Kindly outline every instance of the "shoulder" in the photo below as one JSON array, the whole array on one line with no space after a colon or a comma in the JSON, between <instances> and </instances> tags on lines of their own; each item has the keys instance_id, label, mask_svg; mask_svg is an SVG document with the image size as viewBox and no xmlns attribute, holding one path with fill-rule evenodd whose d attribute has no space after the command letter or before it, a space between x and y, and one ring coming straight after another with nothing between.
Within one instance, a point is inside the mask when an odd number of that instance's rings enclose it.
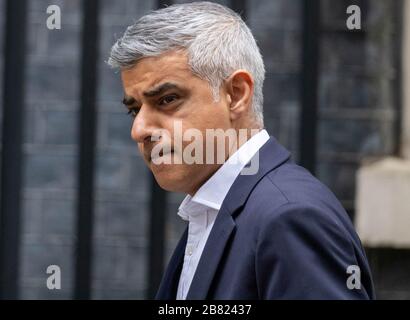
<instances>
[{"instance_id":1,"label":"shoulder","mask_svg":"<svg viewBox=\"0 0 410 320\"><path fill-rule=\"evenodd\" d=\"M319 216L323 215L336 220L345 219L347 216L342 206L333 193L307 170L295 164L288 162L266 174L256 185L250 193L244 209L252 211L259 215L261 219L275 219L287 212L298 212L302 211Z\"/></svg>"},{"instance_id":2,"label":"shoulder","mask_svg":"<svg viewBox=\"0 0 410 320\"><path fill-rule=\"evenodd\" d=\"M257 279L263 297L320 298L364 298L372 296L372 289L370 274L361 243L345 210L330 190L305 169L292 163L287 163L266 174L254 187L236 220L238 229L248 240L252 237L252 246L254 254ZM358 265L363 272L364 290L353 292L346 289L346 268L352 265Z\"/></svg>"},{"instance_id":3,"label":"shoulder","mask_svg":"<svg viewBox=\"0 0 410 320\"><path fill-rule=\"evenodd\" d=\"M352 241L358 240L349 217L343 207L330 190L305 169L292 163L287 163L265 175L252 190L238 219L238 223L247 226L244 228L252 228L253 234L258 237L268 236L272 237L273 229L278 234L295 231L308 233L319 239L327 235L341 239Z\"/></svg>"}]
</instances>

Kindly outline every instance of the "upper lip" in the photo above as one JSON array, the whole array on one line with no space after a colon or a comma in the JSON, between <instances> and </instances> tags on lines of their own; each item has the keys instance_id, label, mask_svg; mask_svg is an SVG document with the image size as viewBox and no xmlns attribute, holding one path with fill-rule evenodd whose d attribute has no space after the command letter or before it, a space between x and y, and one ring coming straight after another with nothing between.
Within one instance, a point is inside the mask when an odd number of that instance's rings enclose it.
<instances>
[{"instance_id":1,"label":"upper lip","mask_svg":"<svg viewBox=\"0 0 410 320\"><path fill-rule=\"evenodd\" d=\"M167 154L170 153L174 152L174 149L171 148L169 151L164 153L164 152L163 148L162 151L161 149L158 156L162 156ZM151 156L152 152L152 148L148 154L147 154L146 158L150 161L152 161L152 157Z\"/></svg>"}]
</instances>

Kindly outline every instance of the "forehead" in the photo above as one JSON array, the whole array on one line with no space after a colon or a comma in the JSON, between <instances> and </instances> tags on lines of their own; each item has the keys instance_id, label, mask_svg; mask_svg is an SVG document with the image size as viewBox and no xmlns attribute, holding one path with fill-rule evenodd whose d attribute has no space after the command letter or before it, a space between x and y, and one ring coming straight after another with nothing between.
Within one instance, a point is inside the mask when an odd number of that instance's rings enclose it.
<instances>
[{"instance_id":1,"label":"forehead","mask_svg":"<svg viewBox=\"0 0 410 320\"><path fill-rule=\"evenodd\" d=\"M121 71L121 76L125 92L129 94L137 94L155 85L165 81L165 80L174 82L181 85L188 84L190 79L195 77L189 68L187 56L180 52L171 52L155 57L146 57L142 59L132 68Z\"/></svg>"}]
</instances>

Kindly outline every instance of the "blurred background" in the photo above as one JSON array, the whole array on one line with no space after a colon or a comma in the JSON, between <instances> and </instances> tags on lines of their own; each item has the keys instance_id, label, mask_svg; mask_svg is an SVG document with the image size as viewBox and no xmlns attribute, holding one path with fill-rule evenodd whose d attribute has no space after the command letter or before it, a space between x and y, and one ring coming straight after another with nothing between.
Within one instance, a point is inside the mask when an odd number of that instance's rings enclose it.
<instances>
[{"instance_id":1,"label":"blurred background","mask_svg":"<svg viewBox=\"0 0 410 320\"><path fill-rule=\"evenodd\" d=\"M158 187L138 154L136 145L130 138L131 119L121 105L123 94L119 74L106 65L111 46L130 24L150 10L180 1L134 0L0 0L0 69L1 123L0 299L146 299L154 296L165 266L186 225L177 215L177 208L185 195L164 192ZM361 168L389 156L403 158L403 113L410 103L404 99L406 72L403 66L406 21L404 16L410 9L405 0L252 0L231 1L217 1L240 13L251 29L261 49L267 71L264 89L265 102L264 109L266 130L292 151L294 160L310 170L336 194L355 223L375 220L365 204L377 200L377 193L359 193L360 177ZM410 224L402 224L406 219L399 222L402 228L398 234L389 223L390 235L378 241L379 232L368 222L361 228L379 299L410 299L410 240ZM361 29L349 30L346 25L348 5L357 5L361 12ZM46 285L49 265L58 265L61 271L61 289L49 290ZM61 29L49 29L47 7L57 5L61 11ZM393 203L381 214L388 222L395 216ZM401 199L410 211L408 196ZM358 206L363 220L358 219ZM410 190L408 178L404 183Z\"/></svg>"}]
</instances>

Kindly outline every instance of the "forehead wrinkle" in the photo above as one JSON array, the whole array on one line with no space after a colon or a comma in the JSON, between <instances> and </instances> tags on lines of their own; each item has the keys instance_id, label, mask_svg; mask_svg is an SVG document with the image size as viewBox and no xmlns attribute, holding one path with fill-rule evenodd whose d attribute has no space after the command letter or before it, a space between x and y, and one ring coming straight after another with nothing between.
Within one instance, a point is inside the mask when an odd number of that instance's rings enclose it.
<instances>
[{"instance_id":1,"label":"forehead wrinkle","mask_svg":"<svg viewBox=\"0 0 410 320\"><path fill-rule=\"evenodd\" d=\"M127 80L128 83L124 83L127 87L124 88L125 93L132 96L136 99L142 98L142 93L164 82L172 82L176 84L182 89L186 89L192 87L187 79L187 76L195 78L198 78L192 71L188 63L188 58L185 56L170 54L160 57L147 57L141 60L132 68L125 71L124 73L128 79ZM148 85L144 85L145 82Z\"/></svg>"}]
</instances>

